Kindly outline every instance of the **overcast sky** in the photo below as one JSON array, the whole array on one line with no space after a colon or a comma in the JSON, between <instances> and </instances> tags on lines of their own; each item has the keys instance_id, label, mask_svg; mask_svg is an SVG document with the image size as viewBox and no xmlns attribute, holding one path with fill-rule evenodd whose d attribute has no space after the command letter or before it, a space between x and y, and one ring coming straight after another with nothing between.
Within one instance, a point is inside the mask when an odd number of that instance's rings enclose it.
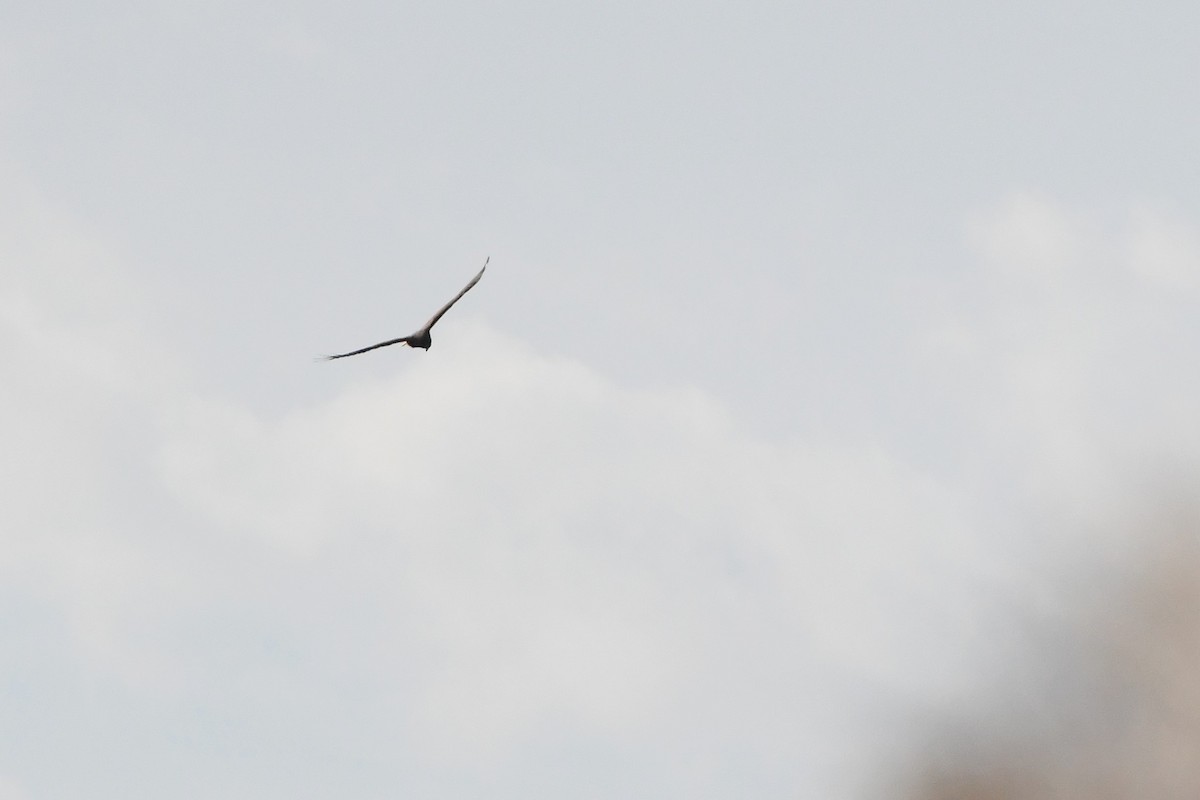
<instances>
[{"instance_id":1,"label":"overcast sky","mask_svg":"<svg viewBox=\"0 0 1200 800\"><path fill-rule=\"evenodd\" d=\"M1188 490L1200 461L1199 5L1186 2L630 2L16 2L0 3L0 800L174 798L868 798L930 731L993 708L1038 708L1043 674L1070 659L1054 628L1068 607L1105 593L1144 544L1117 523L1168 488ZM491 257L485 278L439 323L429 352L390 348L328 364L313 359L411 332Z\"/></svg>"}]
</instances>

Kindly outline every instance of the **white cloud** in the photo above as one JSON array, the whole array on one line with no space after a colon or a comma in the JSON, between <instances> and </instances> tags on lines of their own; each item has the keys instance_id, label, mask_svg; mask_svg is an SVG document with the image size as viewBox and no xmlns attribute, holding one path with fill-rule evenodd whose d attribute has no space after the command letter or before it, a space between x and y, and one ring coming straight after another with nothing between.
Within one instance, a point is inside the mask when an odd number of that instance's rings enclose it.
<instances>
[{"instance_id":1,"label":"white cloud","mask_svg":"<svg viewBox=\"0 0 1200 800\"><path fill-rule=\"evenodd\" d=\"M782 655L770 641L742 639L741 626L767 624L794 655L874 674L908 643L888 636L900 610L876 596L881 585L912 594L903 584L921 574L936 574L962 534L951 500L932 482L878 452L820 451L748 441L712 402L691 392L626 390L610 385L580 365L539 356L481 327L429 359L413 353L408 370L389 382L355 387L328 405L267 422L206 403L167 435L164 468L174 492L214 522L263 539L291 554L320 559L349 557L378 583L379 602L389 604L432 662L418 681L425 740L447 753L510 747L559 716L603 730L646 727L667 708L704 701L706 689L738 678L710 665L726 636L739 643L747 660L770 662ZM919 678L888 676L908 690L931 688ZM903 602L922 603L919 591Z\"/></svg>"},{"instance_id":2,"label":"white cloud","mask_svg":"<svg viewBox=\"0 0 1200 800\"><path fill-rule=\"evenodd\" d=\"M1200 382L1178 365L1195 353L1192 298L1163 294L1162 288L1186 286L1187 223L1141 208L1114 224L1097 213L1074 211L1057 202L1024 193L970 218L968 238L977 266L958 307L944 318L932 321L923 340L922 359L954 365L941 379L973 385L976 414L991 439L985 448L1010 466L1009 478L1046 501L1055 496L1077 508L1103 514L1107 499L1122 496L1116 487L1129 480L1139 461L1185 456L1197 444L1187 400L1200 392Z\"/></svg>"},{"instance_id":3,"label":"white cloud","mask_svg":"<svg viewBox=\"0 0 1200 800\"><path fill-rule=\"evenodd\" d=\"M315 708L329 708L331 675L370 699L356 725L397 730L429 759L486 776L550 741L623 753L661 747L689 764L685 775L665 766L659 780L693 782L726 771L735 780L799 780L792 755L810 744L835 747L814 720L842 714L837 697L853 700L856 684L885 685L902 695L949 698L970 692L972 648L978 645L969 604L939 613L940 587L967 562L983 562L952 497L936 481L875 448L780 445L749 439L714 400L692 390L622 388L571 360L546 357L483 326L468 324L432 353L388 353L403 365L397 378L363 382L341 364L313 366L347 387L329 401L272 414L191 389L178 366L140 334L120 291L80 323L67 317L56 281L15 280L0 295L5 340L24 376L1 400L11 442L4 469L18 478L20 499L0 512L10 536L3 566L6 579L54 605L70 624L82 668L116 676L150 702L185 703L216 690L270 716L283 688ZM104 256L88 280L103 282L114 267ZM730 746L746 754L739 767L721 763ZM254 633L241 646L227 637L246 624ZM288 643L285 658L261 643L279 638ZM367 748L392 747L385 735Z\"/></svg>"},{"instance_id":4,"label":"white cloud","mask_svg":"<svg viewBox=\"0 0 1200 800\"><path fill-rule=\"evenodd\" d=\"M23 790L18 783L0 774L0 800L29 800L30 795Z\"/></svg>"},{"instance_id":5,"label":"white cloud","mask_svg":"<svg viewBox=\"0 0 1200 800\"><path fill-rule=\"evenodd\" d=\"M1194 225L1179 216L1143 204L1134 208L1131 214L1127 243L1128 263L1135 274L1166 289L1194 291L1200 286L1200 237Z\"/></svg>"},{"instance_id":6,"label":"white cloud","mask_svg":"<svg viewBox=\"0 0 1200 800\"><path fill-rule=\"evenodd\" d=\"M691 389L622 387L572 359L552 358L467 318L434 351L373 354L397 364L395 377L367 379L364 361L312 366L340 390L281 412L195 388L175 358L158 350L117 278L116 258L84 237L66 250L30 244L21 253L31 267L0 286L0 338L24 378L0 395L9 448L2 463L15 494L0 512L6 532L0 576L65 619L80 670L118 681L161 715L215 707L266 739L298 737L319 750L348 739L369 761L401 749L434 774L443 769L515 787L523 765L564 749L589 762L657 755L652 784L718 797L726 786L789 787L861 753L876 725L873 696L900 707L952 707L973 701L989 686L987 668L1008 646L998 612L1007 598L1030 594L1030 576L1005 558L1001 535L960 492L972 476L934 476L871 443L767 442L748 436L715 399ZM1115 286L1081 289L1098 276L1077 253L1108 249L1050 205L1019 205L973 222L987 262L1004 253L1004 270L1060 276L1031 297L983 277L979 316L930 322L948 344L936 350L979 384L965 402L980 421L978 446L1030 482L1093 500L1106 489L1111 441L1101 431L1112 401L1101 378L1114 346L1107 324L1140 308ZM99 302L76 315L80 286L55 275L81 275ZM1061 555L1079 551L1066 535L1042 546Z\"/></svg>"},{"instance_id":7,"label":"white cloud","mask_svg":"<svg viewBox=\"0 0 1200 800\"><path fill-rule=\"evenodd\" d=\"M1028 281L1053 283L1066 273L1083 266L1088 253L1089 240L1080 229L1080 220L1051 199L1033 193L1024 192L1011 195L999 208L972 219L968 227L968 238L975 249L991 266Z\"/></svg>"}]
</instances>

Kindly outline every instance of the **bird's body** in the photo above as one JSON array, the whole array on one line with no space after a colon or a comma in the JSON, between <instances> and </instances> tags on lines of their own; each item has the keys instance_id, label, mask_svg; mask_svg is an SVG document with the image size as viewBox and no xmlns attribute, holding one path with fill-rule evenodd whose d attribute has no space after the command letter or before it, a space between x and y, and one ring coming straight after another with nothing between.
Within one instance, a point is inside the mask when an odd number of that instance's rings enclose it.
<instances>
[{"instance_id":1,"label":"bird's body","mask_svg":"<svg viewBox=\"0 0 1200 800\"><path fill-rule=\"evenodd\" d=\"M340 354L325 356L326 361L360 354L376 349L395 344L402 344L409 347L428 350L432 343L431 330L441 317L480 280L488 264L489 256L481 269L463 289L428 320L422 328L409 335L382 342L360 349Z\"/></svg>"}]
</instances>

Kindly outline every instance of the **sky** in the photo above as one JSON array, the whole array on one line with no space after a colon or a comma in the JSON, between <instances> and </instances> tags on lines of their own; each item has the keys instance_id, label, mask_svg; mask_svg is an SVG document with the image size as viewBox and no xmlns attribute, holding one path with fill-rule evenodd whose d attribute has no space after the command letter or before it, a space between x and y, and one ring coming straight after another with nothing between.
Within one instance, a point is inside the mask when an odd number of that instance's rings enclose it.
<instances>
[{"instance_id":1,"label":"sky","mask_svg":"<svg viewBox=\"0 0 1200 800\"><path fill-rule=\"evenodd\" d=\"M1181 2L608 2L40 2L0 1L0 638L0 800L59 798L886 798L948 729L999 737L1047 723L1047 703L1085 672L1093 619L1116 606L1180 526L1142 524L1189 503L1200 465L1200 192L1197 177L1200 6ZM491 258L485 277L437 326L429 352L394 347L331 363L314 359L411 332Z\"/></svg>"}]
</instances>

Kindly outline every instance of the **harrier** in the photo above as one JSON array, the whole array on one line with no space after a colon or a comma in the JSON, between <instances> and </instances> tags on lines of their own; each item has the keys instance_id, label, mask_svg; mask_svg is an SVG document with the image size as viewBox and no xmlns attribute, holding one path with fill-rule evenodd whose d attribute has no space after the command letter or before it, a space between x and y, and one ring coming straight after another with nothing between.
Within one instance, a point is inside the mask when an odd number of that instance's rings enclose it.
<instances>
[{"instance_id":1,"label":"harrier","mask_svg":"<svg viewBox=\"0 0 1200 800\"><path fill-rule=\"evenodd\" d=\"M356 355L394 344L401 344L415 348L428 349L431 344L431 329L449 309L471 289L481 279L489 261L490 256L485 262L482 268L460 292L433 315L422 328L407 336L384 341L373 345L341 354L325 356L324 360L331 360Z\"/></svg>"}]
</instances>

